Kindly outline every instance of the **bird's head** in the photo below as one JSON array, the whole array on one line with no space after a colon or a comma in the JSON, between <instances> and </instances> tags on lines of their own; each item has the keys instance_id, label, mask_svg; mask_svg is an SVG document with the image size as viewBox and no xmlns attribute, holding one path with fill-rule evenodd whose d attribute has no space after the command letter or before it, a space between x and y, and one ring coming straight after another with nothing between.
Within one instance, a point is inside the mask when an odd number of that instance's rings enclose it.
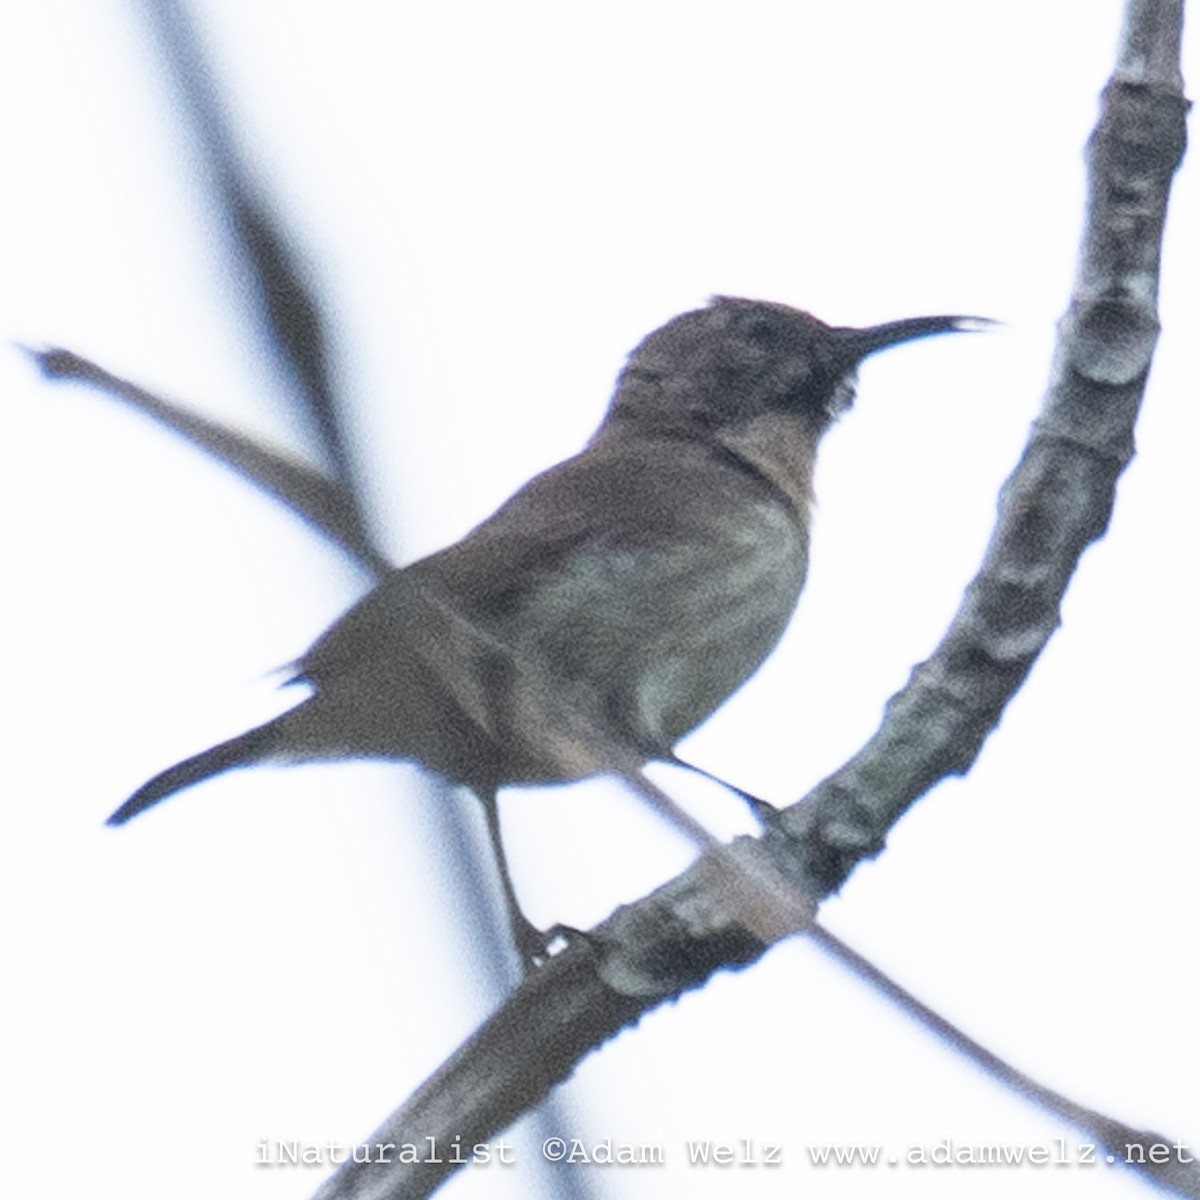
<instances>
[{"instance_id":1,"label":"bird's head","mask_svg":"<svg viewBox=\"0 0 1200 1200\"><path fill-rule=\"evenodd\" d=\"M673 424L678 421L710 428L741 424L765 416L791 414L801 418L816 437L853 402L857 366L867 355L904 341L944 333L979 329L990 323L978 318L938 316L909 319L861 329L830 326L805 312L782 304L718 296L707 307L680 315L652 333L633 351L620 377L610 416L644 417Z\"/></svg>"}]
</instances>

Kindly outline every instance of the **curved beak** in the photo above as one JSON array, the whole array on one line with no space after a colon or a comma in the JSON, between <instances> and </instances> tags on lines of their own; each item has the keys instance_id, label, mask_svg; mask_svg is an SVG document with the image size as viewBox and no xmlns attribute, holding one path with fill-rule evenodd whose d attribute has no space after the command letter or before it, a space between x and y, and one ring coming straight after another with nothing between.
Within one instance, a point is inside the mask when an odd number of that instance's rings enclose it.
<instances>
[{"instance_id":1,"label":"curved beak","mask_svg":"<svg viewBox=\"0 0 1200 1200\"><path fill-rule=\"evenodd\" d=\"M907 341L948 333L965 332L981 332L995 327L999 323L986 318L963 316L931 316L899 320L865 328L839 327L834 330L840 346L855 363L876 352Z\"/></svg>"}]
</instances>

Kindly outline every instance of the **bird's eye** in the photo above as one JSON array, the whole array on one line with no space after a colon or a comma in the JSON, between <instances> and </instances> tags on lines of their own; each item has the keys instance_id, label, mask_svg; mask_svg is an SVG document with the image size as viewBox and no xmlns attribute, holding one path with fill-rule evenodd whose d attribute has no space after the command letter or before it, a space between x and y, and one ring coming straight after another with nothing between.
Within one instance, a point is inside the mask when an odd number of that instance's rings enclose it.
<instances>
[{"instance_id":1,"label":"bird's eye","mask_svg":"<svg viewBox=\"0 0 1200 1200\"><path fill-rule=\"evenodd\" d=\"M745 332L748 339L755 344L765 347L770 347L778 344L781 336L781 331L778 323L767 318L757 316L748 323Z\"/></svg>"}]
</instances>

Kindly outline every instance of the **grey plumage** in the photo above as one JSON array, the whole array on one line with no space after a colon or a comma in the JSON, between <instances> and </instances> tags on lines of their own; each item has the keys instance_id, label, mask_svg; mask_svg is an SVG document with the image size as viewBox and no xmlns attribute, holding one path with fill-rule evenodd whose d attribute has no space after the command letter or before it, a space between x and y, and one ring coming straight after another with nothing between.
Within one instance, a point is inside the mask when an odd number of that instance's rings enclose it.
<instances>
[{"instance_id":1,"label":"grey plumage","mask_svg":"<svg viewBox=\"0 0 1200 1200\"><path fill-rule=\"evenodd\" d=\"M140 788L109 820L116 825L202 778L266 759L310 760L360 756L412 759L489 799L500 785L570 780L607 770L629 773L650 759L671 757L672 746L738 688L772 650L796 606L806 575L812 471L819 438L853 399L855 368L865 355L906 339L976 327L970 318L930 317L859 330L834 328L784 305L718 297L708 307L679 316L644 340L630 356L602 425L582 452L533 479L462 541L388 575L314 644L297 665L314 693L285 715L169 769Z\"/></svg>"}]
</instances>

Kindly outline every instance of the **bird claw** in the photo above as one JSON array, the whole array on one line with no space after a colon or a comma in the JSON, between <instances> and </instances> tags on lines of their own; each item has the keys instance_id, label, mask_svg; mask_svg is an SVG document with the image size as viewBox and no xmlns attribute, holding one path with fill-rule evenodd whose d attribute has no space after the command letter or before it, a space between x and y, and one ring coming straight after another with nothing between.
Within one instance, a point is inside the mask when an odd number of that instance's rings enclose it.
<instances>
[{"instance_id":1,"label":"bird claw","mask_svg":"<svg viewBox=\"0 0 1200 1200\"><path fill-rule=\"evenodd\" d=\"M521 928L513 927L513 937L526 979L552 959L565 950L573 940L588 940L587 935L575 927L557 923L543 932L526 920Z\"/></svg>"}]
</instances>

